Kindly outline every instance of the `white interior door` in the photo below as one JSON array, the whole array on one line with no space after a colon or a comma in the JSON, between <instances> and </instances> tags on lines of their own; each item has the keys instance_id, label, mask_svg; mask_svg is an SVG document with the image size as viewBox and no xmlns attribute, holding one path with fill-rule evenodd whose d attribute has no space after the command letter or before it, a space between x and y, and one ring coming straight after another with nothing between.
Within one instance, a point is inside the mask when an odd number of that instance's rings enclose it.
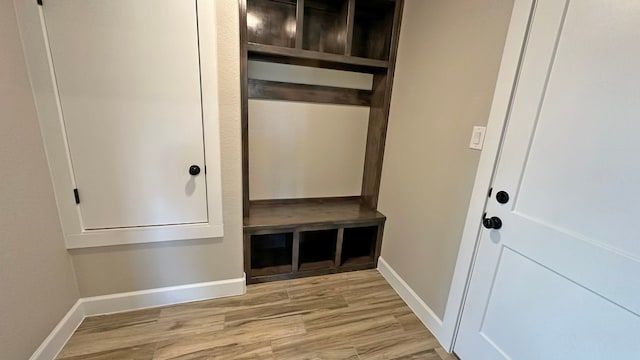
<instances>
[{"instance_id":1,"label":"white interior door","mask_svg":"<svg viewBox=\"0 0 640 360\"><path fill-rule=\"evenodd\" d=\"M207 211L197 23L196 0L45 0L43 9L75 180L79 193L82 222L85 229L95 229L207 222ZM199 166L203 172L195 176L188 173L191 165Z\"/></svg>"},{"instance_id":2,"label":"white interior door","mask_svg":"<svg viewBox=\"0 0 640 360\"><path fill-rule=\"evenodd\" d=\"M640 175L640 66L640 6L636 0L583 0L577 1L539 0L535 9L493 186L493 194L488 202L487 217L499 217L504 225L500 230L483 230L454 350L462 360L502 359L532 360L573 359L640 359ZM498 191L505 191L511 196L507 204L500 204L495 197Z\"/></svg>"}]
</instances>

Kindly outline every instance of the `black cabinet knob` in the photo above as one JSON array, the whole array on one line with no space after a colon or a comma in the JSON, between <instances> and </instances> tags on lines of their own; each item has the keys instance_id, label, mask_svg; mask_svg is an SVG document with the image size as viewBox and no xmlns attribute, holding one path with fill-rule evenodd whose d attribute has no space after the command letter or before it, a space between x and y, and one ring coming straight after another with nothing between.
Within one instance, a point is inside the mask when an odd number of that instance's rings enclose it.
<instances>
[{"instance_id":1,"label":"black cabinet knob","mask_svg":"<svg viewBox=\"0 0 640 360\"><path fill-rule=\"evenodd\" d=\"M510 198L508 193L504 191L499 191L496 195L496 200L501 204L506 204L509 200Z\"/></svg>"},{"instance_id":2,"label":"black cabinet knob","mask_svg":"<svg viewBox=\"0 0 640 360\"><path fill-rule=\"evenodd\" d=\"M189 174L193 176L198 175L201 171L200 167L196 165L191 165L189 168Z\"/></svg>"},{"instance_id":3,"label":"black cabinet knob","mask_svg":"<svg viewBox=\"0 0 640 360\"><path fill-rule=\"evenodd\" d=\"M502 226L502 222L500 218L496 217L490 217L492 218L487 218L483 219L483 226L488 229L500 229Z\"/></svg>"}]
</instances>

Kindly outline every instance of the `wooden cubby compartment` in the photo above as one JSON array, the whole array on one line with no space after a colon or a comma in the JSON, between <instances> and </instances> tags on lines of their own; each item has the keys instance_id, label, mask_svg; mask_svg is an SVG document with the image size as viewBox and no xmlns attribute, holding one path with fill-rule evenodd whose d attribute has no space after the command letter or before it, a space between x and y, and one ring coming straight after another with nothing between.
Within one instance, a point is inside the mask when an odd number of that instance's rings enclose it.
<instances>
[{"instance_id":1,"label":"wooden cubby compartment","mask_svg":"<svg viewBox=\"0 0 640 360\"><path fill-rule=\"evenodd\" d=\"M293 255L293 233L283 233L256 235L250 237L251 251L250 276L264 276L288 273L292 272Z\"/></svg>"},{"instance_id":2,"label":"wooden cubby compartment","mask_svg":"<svg viewBox=\"0 0 640 360\"><path fill-rule=\"evenodd\" d=\"M389 59L389 55L394 17L394 9L395 3L387 0L356 0L356 5L353 32L353 36L351 54L353 56L374 59L385 60Z\"/></svg>"},{"instance_id":3,"label":"wooden cubby compartment","mask_svg":"<svg viewBox=\"0 0 640 360\"><path fill-rule=\"evenodd\" d=\"M349 0L327 0L323 1L315 0L304 0L304 7L303 36L302 49L327 53L344 54L345 50L347 34L348 4Z\"/></svg>"},{"instance_id":4,"label":"wooden cubby compartment","mask_svg":"<svg viewBox=\"0 0 640 360\"><path fill-rule=\"evenodd\" d=\"M361 227L345 228L343 238L340 266L344 267L365 265L375 263L375 258L376 246L378 238L378 226L370 226L366 227Z\"/></svg>"},{"instance_id":5,"label":"wooden cubby compartment","mask_svg":"<svg viewBox=\"0 0 640 360\"><path fill-rule=\"evenodd\" d=\"M296 20L297 0L247 0L246 4L247 8L246 18L247 24L247 33L248 41L254 43L284 47L295 47L296 35Z\"/></svg>"},{"instance_id":6,"label":"wooden cubby compartment","mask_svg":"<svg viewBox=\"0 0 640 360\"><path fill-rule=\"evenodd\" d=\"M298 271L304 271L322 269L330 269L335 267L336 246L338 231L337 229L331 229L327 230L301 231L299 237L299 267Z\"/></svg>"}]
</instances>

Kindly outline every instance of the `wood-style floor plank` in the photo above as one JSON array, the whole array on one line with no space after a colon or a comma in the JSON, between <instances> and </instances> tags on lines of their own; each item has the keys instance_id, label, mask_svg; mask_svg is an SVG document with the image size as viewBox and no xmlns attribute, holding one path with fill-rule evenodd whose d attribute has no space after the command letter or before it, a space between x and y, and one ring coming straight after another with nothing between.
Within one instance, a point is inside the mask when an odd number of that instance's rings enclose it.
<instances>
[{"instance_id":1,"label":"wood-style floor plank","mask_svg":"<svg viewBox=\"0 0 640 360\"><path fill-rule=\"evenodd\" d=\"M376 270L361 271L251 285L245 295L124 313L87 318L76 331L57 359L70 360L212 360L216 359L299 360L343 359L354 360L384 359L389 360L413 359L428 360L452 360L456 358L443 350L435 339Z\"/></svg>"},{"instance_id":2,"label":"wood-style floor plank","mask_svg":"<svg viewBox=\"0 0 640 360\"><path fill-rule=\"evenodd\" d=\"M65 358L65 360L152 360L156 347L156 343L151 343L142 345L98 352L85 355L82 355Z\"/></svg>"}]
</instances>

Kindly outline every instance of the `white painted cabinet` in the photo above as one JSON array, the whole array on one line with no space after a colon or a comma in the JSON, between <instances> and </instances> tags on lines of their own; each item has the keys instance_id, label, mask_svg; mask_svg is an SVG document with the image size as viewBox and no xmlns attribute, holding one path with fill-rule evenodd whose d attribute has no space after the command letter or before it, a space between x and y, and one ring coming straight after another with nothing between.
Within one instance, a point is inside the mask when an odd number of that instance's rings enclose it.
<instances>
[{"instance_id":1,"label":"white painted cabinet","mask_svg":"<svg viewBox=\"0 0 640 360\"><path fill-rule=\"evenodd\" d=\"M56 178L56 171L52 170L68 247L80 247L222 236L222 227L215 49L215 11L212 1L159 0L45 0L40 12L41 22L46 36L43 50L50 59L49 67L58 114L41 114L41 122L59 121L57 132L43 124L45 140L63 137L67 164L50 157L52 167L66 166L70 174L69 179ZM79 198L70 203L74 187ZM40 101L48 101L46 93Z\"/></svg>"}]
</instances>

